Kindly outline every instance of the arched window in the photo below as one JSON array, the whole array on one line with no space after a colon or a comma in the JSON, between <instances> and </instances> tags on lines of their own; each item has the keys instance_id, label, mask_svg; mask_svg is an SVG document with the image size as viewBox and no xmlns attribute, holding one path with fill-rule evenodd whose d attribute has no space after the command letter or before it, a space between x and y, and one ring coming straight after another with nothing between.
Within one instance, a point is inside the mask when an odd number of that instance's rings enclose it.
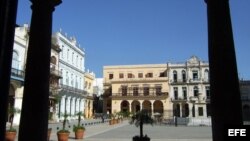
<instances>
[{"instance_id":1,"label":"arched window","mask_svg":"<svg viewBox=\"0 0 250 141\"><path fill-rule=\"evenodd\" d=\"M63 44L61 50L62 50L60 54L60 58L64 58L64 45Z\"/></svg>"},{"instance_id":2,"label":"arched window","mask_svg":"<svg viewBox=\"0 0 250 141\"><path fill-rule=\"evenodd\" d=\"M13 52L12 59L12 68L19 69L19 59L18 61L19 56L17 52L17 51L14 50Z\"/></svg>"},{"instance_id":3,"label":"arched window","mask_svg":"<svg viewBox=\"0 0 250 141\"><path fill-rule=\"evenodd\" d=\"M69 79L68 72L66 72L66 85L69 85Z\"/></svg>"},{"instance_id":4,"label":"arched window","mask_svg":"<svg viewBox=\"0 0 250 141\"><path fill-rule=\"evenodd\" d=\"M63 79L60 79L59 82L61 84L63 84ZM63 76L64 76L63 73L63 69L60 70L60 71L62 75Z\"/></svg>"},{"instance_id":5,"label":"arched window","mask_svg":"<svg viewBox=\"0 0 250 141\"><path fill-rule=\"evenodd\" d=\"M182 70L182 78L183 82L186 82L186 71L184 70Z\"/></svg>"},{"instance_id":6,"label":"arched window","mask_svg":"<svg viewBox=\"0 0 250 141\"><path fill-rule=\"evenodd\" d=\"M78 88L78 78L75 74L75 88Z\"/></svg>"},{"instance_id":7,"label":"arched window","mask_svg":"<svg viewBox=\"0 0 250 141\"><path fill-rule=\"evenodd\" d=\"M204 77L205 81L209 81L209 70L207 68L204 72Z\"/></svg>"},{"instance_id":8,"label":"arched window","mask_svg":"<svg viewBox=\"0 0 250 141\"><path fill-rule=\"evenodd\" d=\"M57 60L55 56L51 56L50 62L55 65L57 64Z\"/></svg>"},{"instance_id":9,"label":"arched window","mask_svg":"<svg viewBox=\"0 0 250 141\"><path fill-rule=\"evenodd\" d=\"M177 82L177 71L174 70L173 73L173 81L176 82Z\"/></svg>"},{"instance_id":10,"label":"arched window","mask_svg":"<svg viewBox=\"0 0 250 141\"><path fill-rule=\"evenodd\" d=\"M194 86L193 91L195 97L197 97L199 92L198 87L196 86Z\"/></svg>"}]
</instances>

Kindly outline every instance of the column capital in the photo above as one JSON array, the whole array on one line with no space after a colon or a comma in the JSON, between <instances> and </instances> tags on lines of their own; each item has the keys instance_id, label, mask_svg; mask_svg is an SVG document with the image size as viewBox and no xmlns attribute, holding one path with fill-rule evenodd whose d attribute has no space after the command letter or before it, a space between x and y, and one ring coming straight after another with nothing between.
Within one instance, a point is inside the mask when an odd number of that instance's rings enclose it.
<instances>
[{"instance_id":1,"label":"column capital","mask_svg":"<svg viewBox=\"0 0 250 141\"><path fill-rule=\"evenodd\" d=\"M206 4L208 1L212 1L213 0L204 0ZM227 1L228 2L230 0L224 0L222 1ZM215 0L213 1L218 1L219 0Z\"/></svg>"},{"instance_id":2,"label":"column capital","mask_svg":"<svg viewBox=\"0 0 250 141\"><path fill-rule=\"evenodd\" d=\"M62 0L30 0L32 3L32 10L34 6L37 6L47 8L52 8L52 11L54 11L54 8L58 5L62 3Z\"/></svg>"}]
</instances>

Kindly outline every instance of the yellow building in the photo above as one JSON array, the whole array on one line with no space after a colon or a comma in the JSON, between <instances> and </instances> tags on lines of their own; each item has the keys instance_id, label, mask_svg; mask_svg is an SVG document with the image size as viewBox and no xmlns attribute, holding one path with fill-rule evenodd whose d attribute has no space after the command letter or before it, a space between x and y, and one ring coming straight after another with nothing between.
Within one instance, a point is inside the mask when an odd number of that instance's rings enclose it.
<instances>
[{"instance_id":1,"label":"yellow building","mask_svg":"<svg viewBox=\"0 0 250 141\"><path fill-rule=\"evenodd\" d=\"M93 85L95 78L95 74L92 72L87 71L86 73L85 71L84 78L84 88L87 93L87 95L84 108L85 108L84 112L85 116L85 118L92 118L93 116Z\"/></svg>"},{"instance_id":2,"label":"yellow building","mask_svg":"<svg viewBox=\"0 0 250 141\"><path fill-rule=\"evenodd\" d=\"M152 115L159 114L166 118L172 116L170 111L172 107L169 96L169 89L167 73L167 64L154 64L152 65L134 65L112 66L104 66L103 70L104 82L104 101L103 107L104 112L110 113L114 113L122 111L125 112L125 111L134 113L142 109L147 109Z\"/></svg>"}]
</instances>

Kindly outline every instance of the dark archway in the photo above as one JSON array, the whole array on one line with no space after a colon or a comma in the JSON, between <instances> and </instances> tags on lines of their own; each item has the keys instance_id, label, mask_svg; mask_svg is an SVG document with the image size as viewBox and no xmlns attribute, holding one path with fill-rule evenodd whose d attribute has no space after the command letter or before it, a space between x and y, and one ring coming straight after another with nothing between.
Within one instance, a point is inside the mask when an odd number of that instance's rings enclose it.
<instances>
[{"instance_id":1,"label":"dark archway","mask_svg":"<svg viewBox=\"0 0 250 141\"><path fill-rule=\"evenodd\" d=\"M152 110L152 105L150 101L146 100L144 101L143 101L142 105L142 109L146 109L149 113L153 113L152 112L151 108Z\"/></svg>"},{"instance_id":2,"label":"dark archway","mask_svg":"<svg viewBox=\"0 0 250 141\"><path fill-rule=\"evenodd\" d=\"M125 100L121 102L120 107L120 111L125 112L129 112L129 102Z\"/></svg>"},{"instance_id":3,"label":"dark archway","mask_svg":"<svg viewBox=\"0 0 250 141\"><path fill-rule=\"evenodd\" d=\"M130 112L135 113L141 110L140 102L136 100L135 100L131 103L132 109L131 108L132 111Z\"/></svg>"},{"instance_id":4,"label":"dark archway","mask_svg":"<svg viewBox=\"0 0 250 141\"><path fill-rule=\"evenodd\" d=\"M154 102L153 105L153 112L156 113L160 113L162 116L163 112L163 108L164 110L162 101L158 100Z\"/></svg>"}]
</instances>

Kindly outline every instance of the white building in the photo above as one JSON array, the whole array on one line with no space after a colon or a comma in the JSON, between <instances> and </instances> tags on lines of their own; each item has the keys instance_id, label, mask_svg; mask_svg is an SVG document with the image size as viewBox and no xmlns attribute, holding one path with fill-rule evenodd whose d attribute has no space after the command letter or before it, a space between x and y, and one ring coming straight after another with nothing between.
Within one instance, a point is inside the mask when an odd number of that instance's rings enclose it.
<instances>
[{"instance_id":1,"label":"white building","mask_svg":"<svg viewBox=\"0 0 250 141\"><path fill-rule=\"evenodd\" d=\"M13 49L12 61L11 78L10 84L9 95L8 106L10 107L14 107L18 109L21 109L22 105L22 101L24 84L24 75L26 55L28 44L28 29L29 31L28 25L25 24L24 26L16 27L15 32L14 42ZM13 124L18 125L20 120L20 113L19 113L14 116Z\"/></svg>"},{"instance_id":2,"label":"white building","mask_svg":"<svg viewBox=\"0 0 250 141\"><path fill-rule=\"evenodd\" d=\"M167 63L168 73L169 79L170 95L173 106L173 112L174 116L179 117L188 117L190 124L201 124L201 122L197 122L202 120L202 124L211 124L210 117L210 95L209 72L209 63L201 61L198 57L193 56L185 62L181 63Z\"/></svg>"},{"instance_id":3,"label":"white building","mask_svg":"<svg viewBox=\"0 0 250 141\"><path fill-rule=\"evenodd\" d=\"M98 95L98 97L102 95L103 93L103 78L95 78L93 85L94 87L94 95L95 93L97 97Z\"/></svg>"},{"instance_id":4,"label":"white building","mask_svg":"<svg viewBox=\"0 0 250 141\"><path fill-rule=\"evenodd\" d=\"M79 46L81 45L77 44L76 39L72 37L68 38L66 35L61 33L62 32L57 32L52 36L53 40L56 40L61 50L60 54L59 55L59 69L62 74L62 79L59 81L61 89L59 93L60 98L61 96L61 100L58 105L57 112L60 119L62 119L64 114L66 113L68 114L70 119L74 119L77 112L84 112L84 103L86 95L86 91L84 91L84 73L85 67L84 69L85 54L84 50Z\"/></svg>"}]
</instances>

